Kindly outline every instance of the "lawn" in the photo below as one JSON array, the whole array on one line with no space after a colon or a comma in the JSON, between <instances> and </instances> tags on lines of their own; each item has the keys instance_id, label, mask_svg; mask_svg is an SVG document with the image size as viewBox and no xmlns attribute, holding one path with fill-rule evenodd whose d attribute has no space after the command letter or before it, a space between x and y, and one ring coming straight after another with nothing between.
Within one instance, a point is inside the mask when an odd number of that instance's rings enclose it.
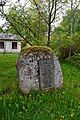
<instances>
[{"instance_id":1,"label":"lawn","mask_svg":"<svg viewBox=\"0 0 80 120\"><path fill-rule=\"evenodd\" d=\"M63 86L64 87L60 89L56 89L52 92L37 91L33 91L26 95L22 94L18 87L18 77L16 67L16 62L18 58L18 54L0 54L0 120L80 120L80 69L74 65L71 64L67 62L61 62L62 69L64 81Z\"/></svg>"}]
</instances>

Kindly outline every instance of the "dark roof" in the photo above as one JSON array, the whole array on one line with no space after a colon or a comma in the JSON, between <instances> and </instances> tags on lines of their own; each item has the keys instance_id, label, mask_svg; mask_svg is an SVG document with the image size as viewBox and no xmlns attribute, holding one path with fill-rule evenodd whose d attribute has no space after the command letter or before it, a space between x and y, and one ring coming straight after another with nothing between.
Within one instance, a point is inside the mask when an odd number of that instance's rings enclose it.
<instances>
[{"instance_id":1,"label":"dark roof","mask_svg":"<svg viewBox=\"0 0 80 120\"><path fill-rule=\"evenodd\" d=\"M20 38L19 36L8 33L0 33L0 40L21 40L21 36Z\"/></svg>"}]
</instances>

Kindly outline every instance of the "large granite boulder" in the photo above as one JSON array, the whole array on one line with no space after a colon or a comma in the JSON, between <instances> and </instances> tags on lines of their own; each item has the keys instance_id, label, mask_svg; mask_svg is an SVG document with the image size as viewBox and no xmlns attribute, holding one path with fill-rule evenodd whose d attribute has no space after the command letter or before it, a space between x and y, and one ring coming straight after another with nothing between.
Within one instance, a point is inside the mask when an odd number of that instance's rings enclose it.
<instances>
[{"instance_id":1,"label":"large granite boulder","mask_svg":"<svg viewBox=\"0 0 80 120\"><path fill-rule=\"evenodd\" d=\"M20 88L23 93L27 93L32 90L39 89L51 89L61 87L63 83L62 74L60 65L59 61L52 50L48 47L40 46L35 46L31 47L26 47L21 50L19 60L18 58L17 66L19 78L19 84Z\"/></svg>"}]
</instances>

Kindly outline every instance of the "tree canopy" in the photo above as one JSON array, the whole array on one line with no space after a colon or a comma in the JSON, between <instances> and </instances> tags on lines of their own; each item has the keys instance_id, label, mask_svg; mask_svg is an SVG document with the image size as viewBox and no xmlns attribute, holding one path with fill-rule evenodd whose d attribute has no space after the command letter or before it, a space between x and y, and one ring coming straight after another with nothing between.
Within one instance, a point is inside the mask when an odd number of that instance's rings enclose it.
<instances>
[{"instance_id":1,"label":"tree canopy","mask_svg":"<svg viewBox=\"0 0 80 120\"><path fill-rule=\"evenodd\" d=\"M4 32L10 32L14 34L17 34L23 38L25 42L24 41L24 46L27 42L28 43L31 45L37 44L38 45L45 45L50 46L50 44L53 39L53 33L54 35L56 30L59 33L57 34L59 37L61 33L61 36L68 35L68 36L76 32L76 30L78 34L79 28L79 19L76 17L79 17L79 10L77 12L77 10L79 6L78 0L77 2L73 0L29 0L29 2L28 4L30 4L28 8L27 6L27 0L26 0L25 4L22 6L18 0L19 4L14 5L9 8L8 12L6 12L2 10L0 10L1 14L2 17L6 19L6 23L3 26L3 27L6 26L6 30L5 28ZM67 8L65 9L69 8L67 6L68 4L70 10L68 10L68 11L63 18L63 20L60 25L62 26L55 28L54 30L54 25L55 21L59 21L58 15L60 17L62 11L62 14L64 10L62 9ZM57 25L57 22L56 23Z\"/></svg>"}]
</instances>

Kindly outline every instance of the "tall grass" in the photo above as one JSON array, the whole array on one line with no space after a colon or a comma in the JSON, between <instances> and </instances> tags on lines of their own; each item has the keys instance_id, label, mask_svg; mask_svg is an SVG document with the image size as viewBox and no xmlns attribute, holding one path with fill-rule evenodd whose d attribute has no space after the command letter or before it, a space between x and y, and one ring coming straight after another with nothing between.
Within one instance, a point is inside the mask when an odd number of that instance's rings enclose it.
<instances>
[{"instance_id":1,"label":"tall grass","mask_svg":"<svg viewBox=\"0 0 80 120\"><path fill-rule=\"evenodd\" d=\"M33 91L26 95L22 94L18 88L18 79L16 67L15 65L18 58L18 54L0 54L0 120L80 120L80 69L73 65L70 65L70 64L66 62L62 62L61 64L62 68L64 81L63 88L59 89L55 89L55 90L51 92L37 91Z\"/></svg>"}]
</instances>

